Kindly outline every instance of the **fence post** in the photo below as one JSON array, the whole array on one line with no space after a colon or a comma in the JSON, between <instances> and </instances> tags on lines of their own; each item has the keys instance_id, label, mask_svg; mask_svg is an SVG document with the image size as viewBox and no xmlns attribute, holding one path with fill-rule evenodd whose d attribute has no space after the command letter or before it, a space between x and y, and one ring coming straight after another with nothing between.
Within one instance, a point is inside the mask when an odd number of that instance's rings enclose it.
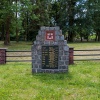
<instances>
[{"instance_id":1,"label":"fence post","mask_svg":"<svg viewBox=\"0 0 100 100\"><path fill-rule=\"evenodd\" d=\"M0 64L5 64L6 62L6 48L0 48Z\"/></svg>"},{"instance_id":2,"label":"fence post","mask_svg":"<svg viewBox=\"0 0 100 100\"><path fill-rule=\"evenodd\" d=\"M69 49L69 64L74 64L74 48L72 47L70 48Z\"/></svg>"}]
</instances>

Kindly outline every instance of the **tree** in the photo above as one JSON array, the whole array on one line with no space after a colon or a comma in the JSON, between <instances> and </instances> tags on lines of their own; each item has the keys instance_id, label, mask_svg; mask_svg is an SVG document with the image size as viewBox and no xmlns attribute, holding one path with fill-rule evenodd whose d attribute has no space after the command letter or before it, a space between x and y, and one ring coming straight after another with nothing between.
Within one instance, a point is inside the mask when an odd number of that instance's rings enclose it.
<instances>
[{"instance_id":1,"label":"tree","mask_svg":"<svg viewBox=\"0 0 100 100\"><path fill-rule=\"evenodd\" d=\"M3 7L2 12L2 17L1 15L2 21L2 25L4 25L5 31L5 38L4 43L5 45L9 45L10 43L10 31L11 19L12 15L13 17L12 8L12 1L10 0L6 0L2 1L2 3L3 4L2 7Z\"/></svg>"},{"instance_id":2,"label":"tree","mask_svg":"<svg viewBox=\"0 0 100 100\"><path fill-rule=\"evenodd\" d=\"M53 1L55 2L51 3L51 11L49 15L51 20L50 24L51 22L51 26L60 26L61 30L62 28L63 33L66 33L67 29L66 27L67 19L67 4L66 0L61 0L63 1L59 0L57 1Z\"/></svg>"},{"instance_id":3,"label":"tree","mask_svg":"<svg viewBox=\"0 0 100 100\"><path fill-rule=\"evenodd\" d=\"M68 33L68 41L72 42L74 38L75 34L74 30L75 26L75 17L76 11L75 13L75 8L77 1L78 0L55 0L55 1L52 5L52 13L53 11L52 16L51 18L54 19L54 23L56 23L56 25L60 26L63 31L64 29L63 33L69 32Z\"/></svg>"},{"instance_id":4,"label":"tree","mask_svg":"<svg viewBox=\"0 0 100 100\"><path fill-rule=\"evenodd\" d=\"M100 1L98 0L95 1L91 3L94 3L92 4L93 6L93 10L94 12L92 16L93 17L94 25L94 30L96 33L96 39L94 40L99 41L100 41Z\"/></svg>"},{"instance_id":5,"label":"tree","mask_svg":"<svg viewBox=\"0 0 100 100\"><path fill-rule=\"evenodd\" d=\"M69 42L73 42L75 37L78 36L80 36L82 42L83 37L88 40L89 35L92 33L96 33L96 40L100 41L100 18L100 1L98 0L56 0L2 0L0 3L0 37L4 38L4 44L8 45L10 42L10 36L12 36L17 39L15 40L18 42L20 38L24 38L25 41L32 40L34 40L41 26L60 26L63 32L63 34L67 34L68 36L68 40Z\"/></svg>"},{"instance_id":6,"label":"tree","mask_svg":"<svg viewBox=\"0 0 100 100\"><path fill-rule=\"evenodd\" d=\"M76 31L76 32L80 35L81 39L82 42L83 38L87 39L88 42L88 38L90 34L93 30L93 23L91 15L92 15L92 11L90 6L90 2L84 0L84 1L77 2L77 7L76 5L77 12L75 17Z\"/></svg>"},{"instance_id":7,"label":"tree","mask_svg":"<svg viewBox=\"0 0 100 100\"><path fill-rule=\"evenodd\" d=\"M49 10L49 0L37 0L35 1L32 2L33 9L32 7L32 12L30 14L31 17L29 19L29 30L28 37L30 40L34 40L36 36L37 32L38 34L38 30L39 30L41 26L49 26L50 22L49 24L50 21L49 16L49 12L48 14Z\"/></svg>"},{"instance_id":8,"label":"tree","mask_svg":"<svg viewBox=\"0 0 100 100\"><path fill-rule=\"evenodd\" d=\"M78 0L69 0L68 3L68 16L69 22L68 20L69 25L68 23L69 27L68 34L68 41L73 42L75 33L74 31L75 19L76 11L75 13L75 8L77 1Z\"/></svg>"},{"instance_id":9,"label":"tree","mask_svg":"<svg viewBox=\"0 0 100 100\"><path fill-rule=\"evenodd\" d=\"M0 32L1 40L4 40L4 36L5 30L4 24L3 20L4 22L3 17L3 9L4 1L1 1L0 4Z\"/></svg>"}]
</instances>

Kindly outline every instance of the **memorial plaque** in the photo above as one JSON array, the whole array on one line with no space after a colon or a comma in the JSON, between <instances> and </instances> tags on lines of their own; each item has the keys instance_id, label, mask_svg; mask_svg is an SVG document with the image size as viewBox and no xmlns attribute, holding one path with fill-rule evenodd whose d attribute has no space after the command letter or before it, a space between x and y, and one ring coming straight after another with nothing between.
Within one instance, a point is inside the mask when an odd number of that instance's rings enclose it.
<instances>
[{"instance_id":1,"label":"memorial plaque","mask_svg":"<svg viewBox=\"0 0 100 100\"><path fill-rule=\"evenodd\" d=\"M58 60L59 50L58 46L42 46L42 68L45 69L57 69L58 67Z\"/></svg>"}]
</instances>

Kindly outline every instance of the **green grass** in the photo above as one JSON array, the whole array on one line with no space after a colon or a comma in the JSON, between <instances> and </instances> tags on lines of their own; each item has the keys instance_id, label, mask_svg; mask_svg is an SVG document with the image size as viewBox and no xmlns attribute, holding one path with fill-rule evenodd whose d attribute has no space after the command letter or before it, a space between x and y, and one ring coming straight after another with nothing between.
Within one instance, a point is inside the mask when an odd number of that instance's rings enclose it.
<instances>
[{"instance_id":1,"label":"green grass","mask_svg":"<svg viewBox=\"0 0 100 100\"><path fill-rule=\"evenodd\" d=\"M29 63L9 63L5 65L0 65L0 100L100 100L100 67L99 62L78 62L74 65L70 65L69 67L69 71L68 73L56 74L45 73L35 74L32 75L31 70L31 64Z\"/></svg>"},{"instance_id":2,"label":"green grass","mask_svg":"<svg viewBox=\"0 0 100 100\"><path fill-rule=\"evenodd\" d=\"M87 61L83 62L82 61L80 62L75 62L75 64L69 66L69 72L67 73L54 74L46 73L32 74L32 65L29 63L8 63L4 65L0 65L0 100L100 100L100 64L99 60L98 62ZM8 50L31 50L31 47L32 43L30 42L18 42L20 43L13 42L8 46L4 46L2 41L1 43L0 41L0 47L3 48L8 48ZM69 43L67 44L71 47L73 47L76 49L100 49L100 43Z\"/></svg>"},{"instance_id":3,"label":"green grass","mask_svg":"<svg viewBox=\"0 0 100 100\"><path fill-rule=\"evenodd\" d=\"M100 42L81 42L77 43L68 43L69 47L74 47L74 49L84 49L82 50L87 49L100 49Z\"/></svg>"},{"instance_id":4,"label":"green grass","mask_svg":"<svg viewBox=\"0 0 100 100\"><path fill-rule=\"evenodd\" d=\"M11 45L5 46L3 42L4 41L0 41L0 48L7 48L9 50L31 50L32 42L20 42L16 43L16 41L11 41L10 44Z\"/></svg>"},{"instance_id":5,"label":"green grass","mask_svg":"<svg viewBox=\"0 0 100 100\"><path fill-rule=\"evenodd\" d=\"M0 48L7 48L9 50L31 50L32 42L20 42L16 43L15 41L11 41L11 42L9 46L4 46L4 45L3 41L0 41ZM74 47L74 49L100 49L100 42L83 42L85 43L80 42L78 43L68 43L69 48L70 47Z\"/></svg>"}]
</instances>

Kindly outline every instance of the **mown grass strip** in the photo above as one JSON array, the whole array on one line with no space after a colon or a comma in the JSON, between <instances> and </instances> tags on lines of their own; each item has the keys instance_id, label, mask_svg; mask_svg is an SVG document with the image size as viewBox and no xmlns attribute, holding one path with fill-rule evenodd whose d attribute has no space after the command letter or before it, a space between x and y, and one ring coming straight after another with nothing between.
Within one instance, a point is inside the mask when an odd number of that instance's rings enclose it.
<instances>
[{"instance_id":1,"label":"mown grass strip","mask_svg":"<svg viewBox=\"0 0 100 100\"><path fill-rule=\"evenodd\" d=\"M54 74L46 73L32 74L31 71L31 64L29 63L8 63L5 65L0 65L0 100L99 100L100 98L100 62L96 62L88 61L86 62L77 62L73 65L70 65L69 68L69 72L67 73Z\"/></svg>"}]
</instances>

